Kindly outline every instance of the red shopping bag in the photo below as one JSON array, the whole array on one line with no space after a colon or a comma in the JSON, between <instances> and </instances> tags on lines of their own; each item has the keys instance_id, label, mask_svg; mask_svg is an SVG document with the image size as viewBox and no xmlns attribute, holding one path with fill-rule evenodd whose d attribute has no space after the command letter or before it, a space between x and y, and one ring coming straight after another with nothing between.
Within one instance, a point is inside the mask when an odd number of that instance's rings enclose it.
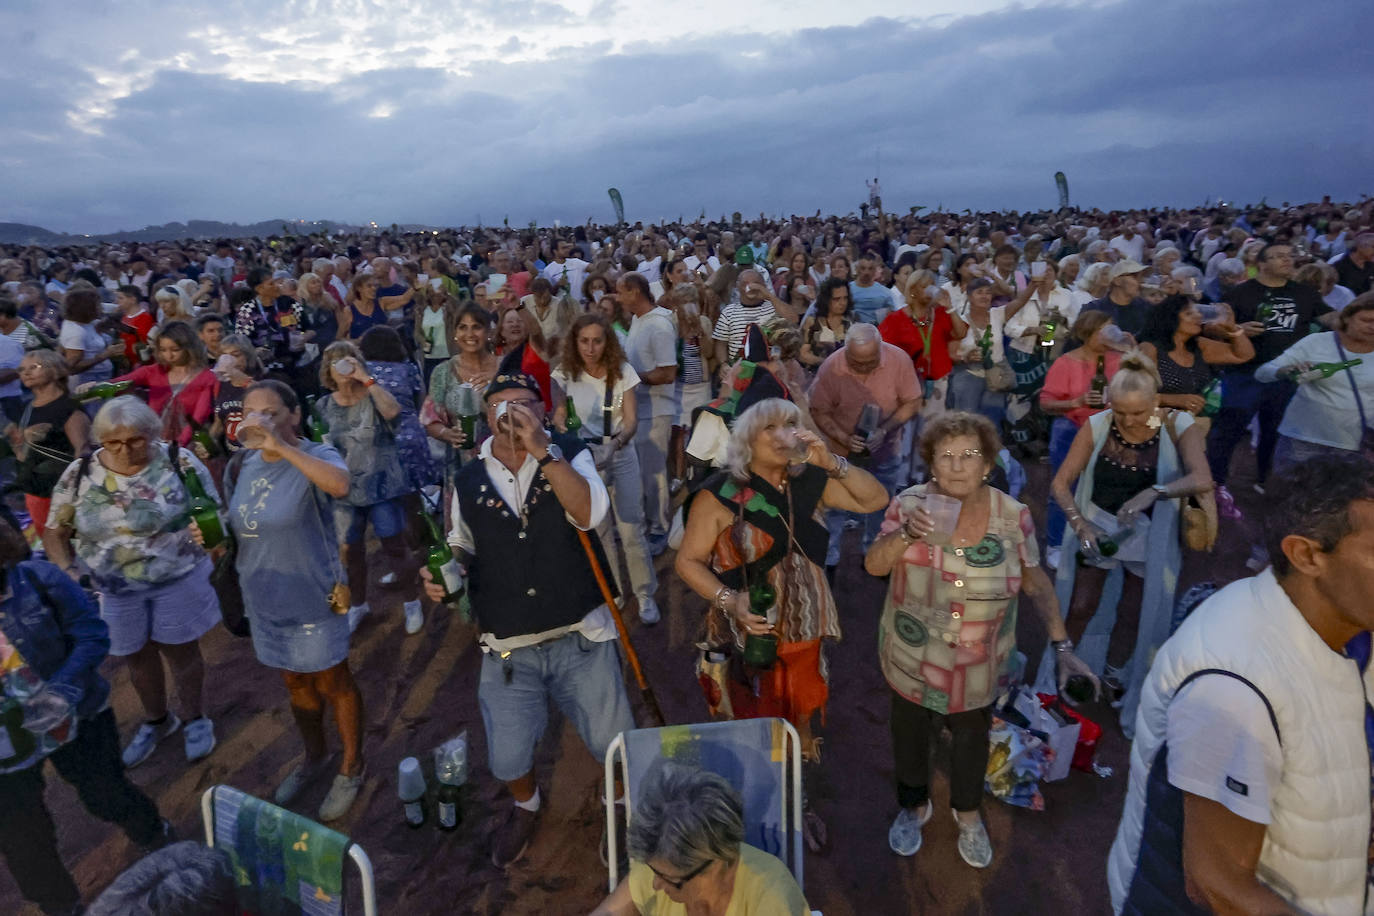
<instances>
[{"instance_id":1,"label":"red shopping bag","mask_svg":"<svg viewBox=\"0 0 1374 916\"><path fill-rule=\"evenodd\" d=\"M1080 724L1079 736L1076 744L1072 762L1072 769L1092 772L1097 745L1102 733L1102 727L1067 705L1061 702L1057 695L1037 694L1043 706L1048 708L1053 704L1062 715Z\"/></svg>"}]
</instances>

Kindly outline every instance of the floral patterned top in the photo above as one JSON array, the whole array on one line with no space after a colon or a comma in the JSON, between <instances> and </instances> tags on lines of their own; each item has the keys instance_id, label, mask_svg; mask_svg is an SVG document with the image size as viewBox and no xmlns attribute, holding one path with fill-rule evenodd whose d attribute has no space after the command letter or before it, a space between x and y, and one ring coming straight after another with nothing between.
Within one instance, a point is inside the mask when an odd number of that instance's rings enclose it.
<instances>
[{"instance_id":1,"label":"floral patterned top","mask_svg":"<svg viewBox=\"0 0 1374 916\"><path fill-rule=\"evenodd\" d=\"M890 686L906 699L944 715L990 706L1000 689L1015 643L1017 607L1023 569L1040 565L1030 510L998 489L987 487L991 505L987 531L980 542L970 547L934 547L921 541L913 542L893 569L879 625L879 663ZM898 495L889 505L882 527L883 535L898 529L901 523ZM924 495L927 485L919 485L902 492Z\"/></svg>"},{"instance_id":2,"label":"floral patterned top","mask_svg":"<svg viewBox=\"0 0 1374 916\"><path fill-rule=\"evenodd\" d=\"M206 555L188 533L188 494L172 465L166 445L150 445L151 460L139 473L125 476L110 470L100 462L101 449L90 458L80 480L82 460L72 462L53 490L48 529L72 528L77 557L89 571L98 590L115 594L152 588L186 576ZM182 474L196 473L213 499L221 501L209 471L188 449L177 449Z\"/></svg>"}]
</instances>

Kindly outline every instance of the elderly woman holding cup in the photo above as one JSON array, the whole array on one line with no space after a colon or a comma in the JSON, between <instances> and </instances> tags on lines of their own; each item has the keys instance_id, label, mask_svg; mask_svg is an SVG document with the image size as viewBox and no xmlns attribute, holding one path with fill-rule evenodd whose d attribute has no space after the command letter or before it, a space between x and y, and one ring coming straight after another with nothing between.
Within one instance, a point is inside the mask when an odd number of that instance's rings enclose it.
<instances>
[{"instance_id":1,"label":"elderly woman holding cup","mask_svg":"<svg viewBox=\"0 0 1374 916\"><path fill-rule=\"evenodd\" d=\"M723 469L707 479L690 504L685 534L677 555L676 570L687 586L711 603L706 622L705 654L699 672L713 714L732 718L785 717L798 728L809 775L819 760L819 740L812 736L812 717L823 710L829 694L821 642L840 638L839 613L823 567L829 537L818 513L828 508L864 513L878 512L887 501L887 491L875 477L831 453L817 435L804 427L801 410L790 401L770 397L744 410L733 424ZM808 808L803 830L813 851L825 844L824 824Z\"/></svg>"},{"instance_id":2,"label":"elderly woman holding cup","mask_svg":"<svg viewBox=\"0 0 1374 916\"><path fill-rule=\"evenodd\" d=\"M890 503L881 534L865 556L865 569L874 576L891 576L879 628L879 661L891 692L891 720L899 812L889 831L889 846L900 855L912 856L922 847L922 828L934 813L930 793L930 752L942 727L952 732L951 803L959 832L958 851L967 864L982 869L990 864L993 852L979 812L988 757L992 706L1013 661L1019 594L1032 598L1052 641L1060 687L1073 675L1084 675L1097 688L1089 668L1073 653L1052 583L1040 565L1034 523L1027 507L987 484L1000 444L992 422L979 414L952 410L927 423L919 447L932 475L928 483L905 489Z\"/></svg>"}]
</instances>

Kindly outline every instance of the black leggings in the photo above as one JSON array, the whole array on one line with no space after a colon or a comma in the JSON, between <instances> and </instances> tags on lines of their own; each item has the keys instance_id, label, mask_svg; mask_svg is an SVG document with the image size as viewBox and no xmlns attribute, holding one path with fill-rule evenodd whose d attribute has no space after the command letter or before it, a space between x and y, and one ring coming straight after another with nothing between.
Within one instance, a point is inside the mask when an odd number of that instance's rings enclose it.
<instances>
[{"instance_id":1,"label":"black leggings","mask_svg":"<svg viewBox=\"0 0 1374 916\"><path fill-rule=\"evenodd\" d=\"M982 798L989 753L989 734L992 710L990 706L952 714L942 714L912 702L892 691L891 727L898 801L903 808L923 807L929 799L930 765L931 750L940 727L948 727L952 735L950 778L951 805L955 811L964 812L978 810Z\"/></svg>"},{"instance_id":2,"label":"black leggings","mask_svg":"<svg viewBox=\"0 0 1374 916\"><path fill-rule=\"evenodd\" d=\"M22 894L48 912L59 912L80 902L78 891L58 852L56 829L43 797L43 768L41 764L0 776L0 850ZM109 709L79 723L76 739L54 752L49 758L60 776L75 787L84 808L100 819L119 825L134 843L146 848L160 837L161 818L153 802L126 778L120 755L119 740L113 712Z\"/></svg>"}]
</instances>

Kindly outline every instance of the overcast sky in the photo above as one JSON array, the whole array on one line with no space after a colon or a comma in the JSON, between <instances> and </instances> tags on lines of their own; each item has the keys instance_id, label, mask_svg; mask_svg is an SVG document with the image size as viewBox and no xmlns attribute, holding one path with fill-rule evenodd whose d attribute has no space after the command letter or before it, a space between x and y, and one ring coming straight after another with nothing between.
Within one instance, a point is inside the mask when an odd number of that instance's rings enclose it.
<instances>
[{"instance_id":1,"label":"overcast sky","mask_svg":"<svg viewBox=\"0 0 1374 916\"><path fill-rule=\"evenodd\" d=\"M620 188L630 220L740 212L843 212L855 208L877 168L888 208L1028 208L1054 205L1053 172L1066 171L1075 205L1111 207L1227 200L1352 199L1374 188L1374 5L1366 0L1143 0L1005 5L987 0L761 0L564 0L2 0L0 15L0 219L74 232L103 232L195 218L250 222L271 217L455 224L611 220L606 188Z\"/></svg>"}]
</instances>

